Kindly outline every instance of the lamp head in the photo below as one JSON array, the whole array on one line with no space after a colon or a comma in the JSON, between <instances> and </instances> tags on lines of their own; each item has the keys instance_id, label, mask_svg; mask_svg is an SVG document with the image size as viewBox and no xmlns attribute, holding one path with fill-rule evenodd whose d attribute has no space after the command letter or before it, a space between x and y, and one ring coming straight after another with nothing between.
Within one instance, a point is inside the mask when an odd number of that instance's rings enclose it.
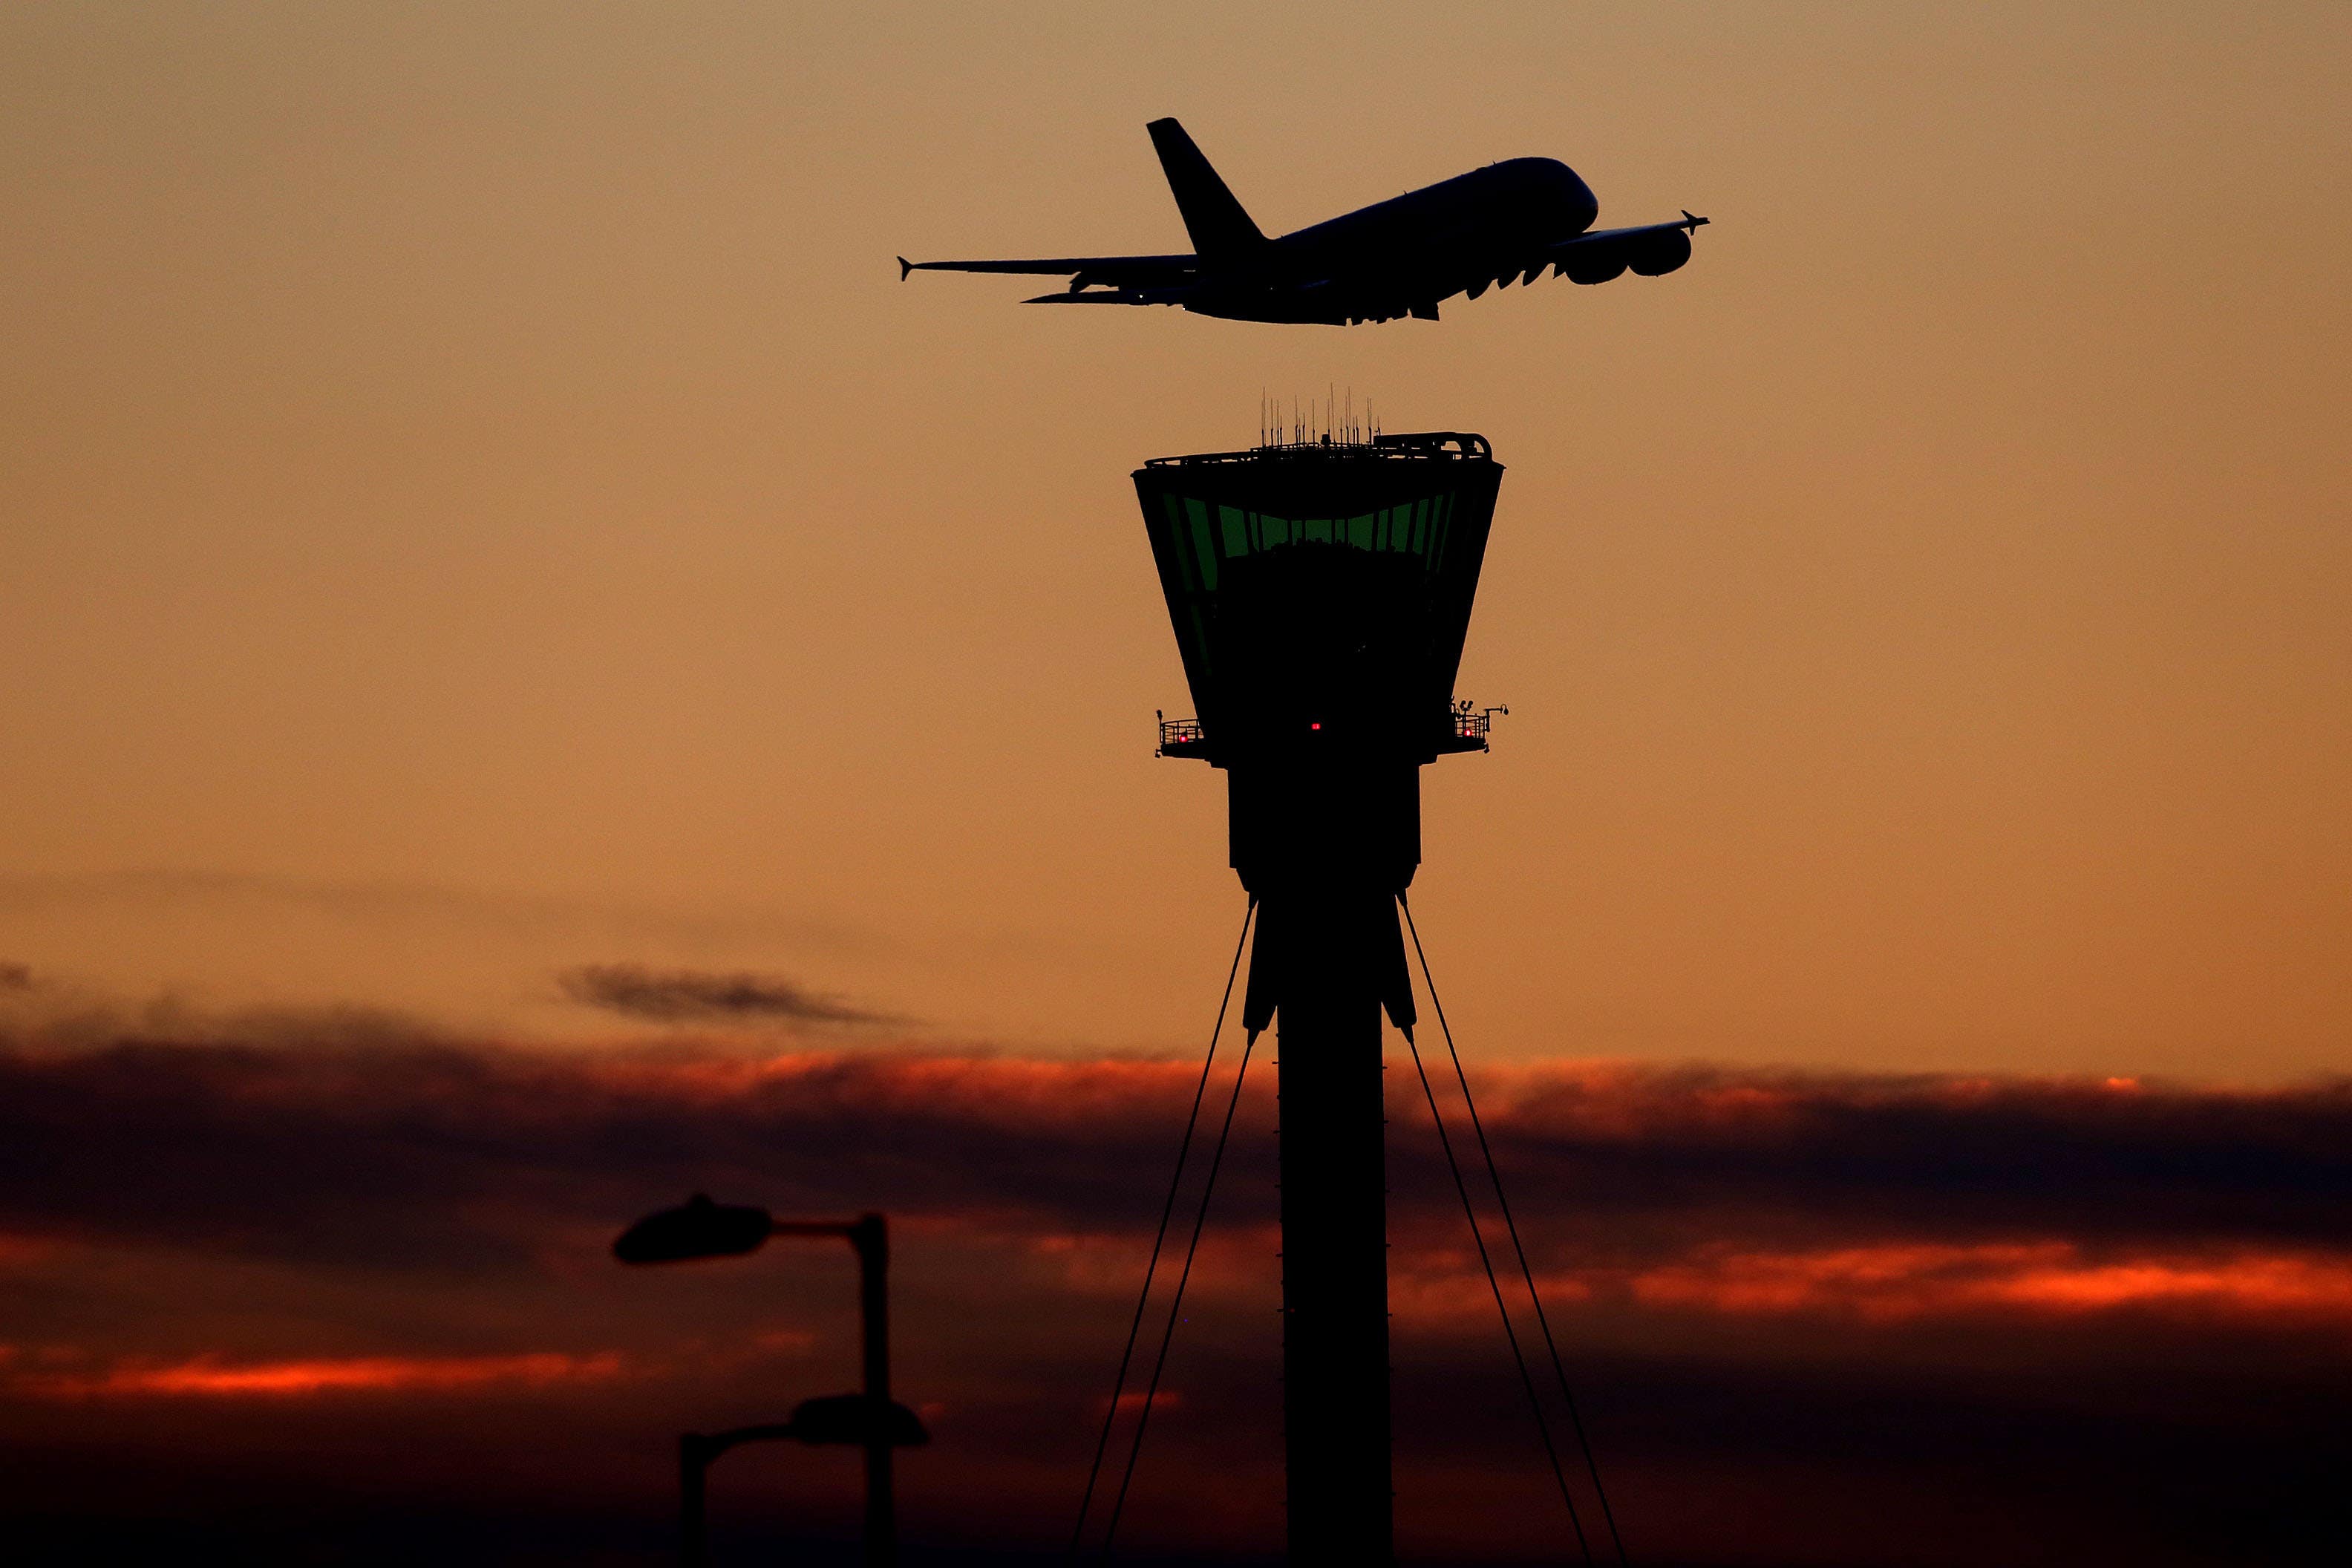
<instances>
[{"instance_id":1,"label":"lamp head","mask_svg":"<svg viewBox=\"0 0 2352 1568\"><path fill-rule=\"evenodd\" d=\"M878 1441L894 1447L925 1446L929 1441L929 1433L915 1412L893 1401L882 1401L863 1394L847 1394L808 1399L795 1408L789 1426L798 1441L813 1446L871 1446Z\"/></svg>"},{"instance_id":2,"label":"lamp head","mask_svg":"<svg viewBox=\"0 0 2352 1568\"><path fill-rule=\"evenodd\" d=\"M695 1194L686 1205L655 1213L632 1225L614 1243L614 1253L618 1261L630 1264L651 1264L746 1254L758 1248L772 1234L772 1221L767 1209L751 1206L716 1204L706 1194Z\"/></svg>"}]
</instances>

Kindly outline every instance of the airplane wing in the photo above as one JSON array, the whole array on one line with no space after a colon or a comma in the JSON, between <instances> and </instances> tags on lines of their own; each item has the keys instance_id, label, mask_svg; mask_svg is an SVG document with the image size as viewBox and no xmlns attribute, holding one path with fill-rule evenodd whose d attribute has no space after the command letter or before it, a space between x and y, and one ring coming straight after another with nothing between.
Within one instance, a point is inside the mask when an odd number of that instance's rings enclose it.
<instances>
[{"instance_id":1,"label":"airplane wing","mask_svg":"<svg viewBox=\"0 0 2352 1568\"><path fill-rule=\"evenodd\" d=\"M898 257L902 280L916 269L1008 274L1070 274L1075 287L1101 283L1118 288L1137 288L1192 281L1198 274L1198 258L1192 254L910 262L905 257Z\"/></svg>"},{"instance_id":2,"label":"airplane wing","mask_svg":"<svg viewBox=\"0 0 2352 1568\"><path fill-rule=\"evenodd\" d=\"M1155 289L1097 289L1064 290L1026 299L1023 303L1094 303L1130 305L1181 304L1195 291L1187 286Z\"/></svg>"},{"instance_id":3,"label":"airplane wing","mask_svg":"<svg viewBox=\"0 0 2352 1568\"><path fill-rule=\"evenodd\" d=\"M1588 232L1548 247L1543 256L1577 283L1605 283L1629 268L1641 276L1658 276L1682 267L1692 255L1691 235L1710 220L1685 212L1680 220L1661 224Z\"/></svg>"}]
</instances>

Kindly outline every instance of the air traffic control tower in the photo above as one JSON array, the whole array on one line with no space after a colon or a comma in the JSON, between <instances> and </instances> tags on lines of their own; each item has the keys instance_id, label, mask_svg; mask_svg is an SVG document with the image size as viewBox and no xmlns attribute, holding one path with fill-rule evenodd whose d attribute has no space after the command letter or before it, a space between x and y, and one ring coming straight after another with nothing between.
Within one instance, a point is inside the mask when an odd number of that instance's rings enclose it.
<instances>
[{"instance_id":1,"label":"air traffic control tower","mask_svg":"<svg viewBox=\"0 0 2352 1568\"><path fill-rule=\"evenodd\" d=\"M1290 1562L1381 1566L1392 1560L1381 1014L1408 1034L1416 1017L1396 905L1420 861L1419 768L1449 752L1486 750L1487 715L1455 703L1453 691L1502 473L1483 437L1435 432L1153 459L1133 474L1198 719L1161 722L1160 754L1203 759L1227 774L1232 863L1258 909L1243 1021L1253 1037L1278 1018L1285 1436Z\"/></svg>"}]
</instances>

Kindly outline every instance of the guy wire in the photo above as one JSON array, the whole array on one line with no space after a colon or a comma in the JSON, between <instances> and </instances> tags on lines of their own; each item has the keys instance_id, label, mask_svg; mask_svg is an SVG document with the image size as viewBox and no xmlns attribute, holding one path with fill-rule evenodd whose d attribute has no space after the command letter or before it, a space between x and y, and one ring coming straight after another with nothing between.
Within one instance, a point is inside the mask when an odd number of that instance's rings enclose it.
<instances>
[{"instance_id":1,"label":"guy wire","mask_svg":"<svg viewBox=\"0 0 2352 1568\"><path fill-rule=\"evenodd\" d=\"M1108 1563L1111 1557L1115 1534L1140 1452L1153 1403L1181 1311L1181 1301L1200 1240L1257 1035L1252 1031L1247 1037L1213 1155L1152 1373L1139 1416L1122 1478L1107 1526L1101 1559Z\"/></svg>"},{"instance_id":2,"label":"guy wire","mask_svg":"<svg viewBox=\"0 0 2352 1568\"><path fill-rule=\"evenodd\" d=\"M1163 1247L1219 1041L1255 910L1255 895L1249 901L1195 1094L1186 1123L1168 1195L1163 1206L1139 1300L1118 1367L1112 1394L1094 1455L1070 1544L1067 1559L1075 1563L1081 1548L1083 1533L1145 1312L1158 1261Z\"/></svg>"},{"instance_id":3,"label":"guy wire","mask_svg":"<svg viewBox=\"0 0 2352 1568\"><path fill-rule=\"evenodd\" d=\"M1424 985L1441 1026L1474 1129L1527 1288L1535 1310L1559 1390L1567 1408L1621 1568L1631 1568L1584 1426L1537 1289L1528 1258L1500 1181L1498 1168L1475 1104L1470 1087L1431 974L1426 956L1412 917L1408 900L1400 892L1399 902L1423 974ZM1415 1049L1416 1068L1420 1062Z\"/></svg>"},{"instance_id":4,"label":"guy wire","mask_svg":"<svg viewBox=\"0 0 2352 1568\"><path fill-rule=\"evenodd\" d=\"M1409 1031L1403 1030L1454 1185L1460 1197L1481 1262L1548 1460L1569 1515L1584 1562L1590 1568L1594 1560L1532 1377L1502 1294L1487 1248L1416 1043Z\"/></svg>"}]
</instances>

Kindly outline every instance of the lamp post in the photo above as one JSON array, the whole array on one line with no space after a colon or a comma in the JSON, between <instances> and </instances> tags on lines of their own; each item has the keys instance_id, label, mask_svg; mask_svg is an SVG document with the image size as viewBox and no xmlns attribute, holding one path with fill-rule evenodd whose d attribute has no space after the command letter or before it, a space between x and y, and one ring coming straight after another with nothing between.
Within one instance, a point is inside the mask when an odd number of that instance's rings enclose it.
<instances>
[{"instance_id":1,"label":"lamp post","mask_svg":"<svg viewBox=\"0 0 2352 1568\"><path fill-rule=\"evenodd\" d=\"M881 1437L891 1447L919 1446L928 1443L928 1433L913 1412L897 1403L877 1406L864 1394L842 1394L806 1401L797 1407L789 1422L747 1426L713 1434L686 1433L679 1437L681 1550L683 1568L704 1568L707 1562L706 1478L709 1463L733 1447L758 1441L795 1441L808 1446L867 1445L878 1425Z\"/></svg>"},{"instance_id":2,"label":"lamp post","mask_svg":"<svg viewBox=\"0 0 2352 1568\"><path fill-rule=\"evenodd\" d=\"M880 1213L868 1213L846 1221L776 1220L762 1207L719 1204L698 1193L686 1205L650 1215L628 1228L613 1246L615 1258L625 1264L645 1265L744 1255L755 1250L772 1237L824 1237L846 1239L859 1258L863 1405L869 1412L891 1409L888 1337L887 1220ZM854 1440L833 1436L828 1441L856 1440L865 1452L864 1558L869 1568L894 1568L896 1554L892 1422L868 1415L858 1426Z\"/></svg>"}]
</instances>

